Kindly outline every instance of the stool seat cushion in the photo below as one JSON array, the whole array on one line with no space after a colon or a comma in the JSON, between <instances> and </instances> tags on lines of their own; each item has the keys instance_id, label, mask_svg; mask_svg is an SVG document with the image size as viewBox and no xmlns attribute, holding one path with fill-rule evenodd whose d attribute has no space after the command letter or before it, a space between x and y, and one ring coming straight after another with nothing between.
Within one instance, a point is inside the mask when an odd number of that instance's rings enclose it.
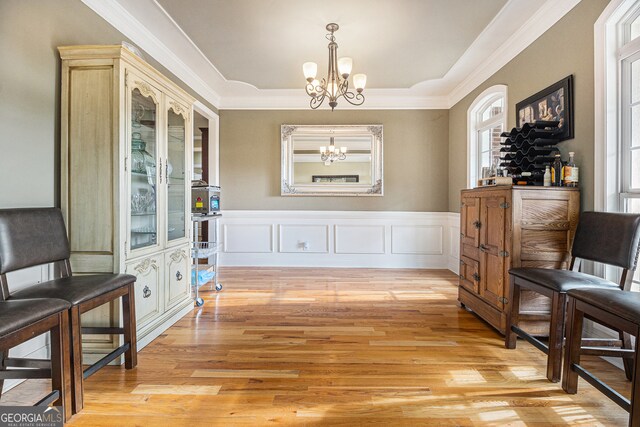
<instances>
[{"instance_id":1,"label":"stool seat cushion","mask_svg":"<svg viewBox=\"0 0 640 427\"><path fill-rule=\"evenodd\" d=\"M635 324L640 325L640 293L619 290L603 289L576 289L568 292L567 295L613 314Z\"/></svg>"},{"instance_id":2,"label":"stool seat cushion","mask_svg":"<svg viewBox=\"0 0 640 427\"><path fill-rule=\"evenodd\" d=\"M51 315L67 310L72 306L69 302L58 299L43 298L39 299L0 301L0 337L3 337L42 320Z\"/></svg>"},{"instance_id":3,"label":"stool seat cushion","mask_svg":"<svg viewBox=\"0 0 640 427\"><path fill-rule=\"evenodd\" d=\"M571 289L584 288L595 288L620 289L618 285L610 281L594 276L569 270L550 269L538 268L514 268L508 271L510 275L532 282L538 285L560 293L565 293Z\"/></svg>"},{"instance_id":4,"label":"stool seat cushion","mask_svg":"<svg viewBox=\"0 0 640 427\"><path fill-rule=\"evenodd\" d=\"M10 299L47 298L57 298L65 300L73 305L77 305L90 300L127 285L136 281L135 276L127 274L100 274L96 275L74 276L47 281L16 292L10 295Z\"/></svg>"}]
</instances>

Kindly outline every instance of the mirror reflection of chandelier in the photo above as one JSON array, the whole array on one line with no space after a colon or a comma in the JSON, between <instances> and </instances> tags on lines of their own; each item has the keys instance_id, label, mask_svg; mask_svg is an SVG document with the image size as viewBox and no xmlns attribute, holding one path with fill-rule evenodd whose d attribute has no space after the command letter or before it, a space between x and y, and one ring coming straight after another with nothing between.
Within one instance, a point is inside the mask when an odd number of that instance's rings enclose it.
<instances>
[{"instance_id":1,"label":"mirror reflection of chandelier","mask_svg":"<svg viewBox=\"0 0 640 427\"><path fill-rule=\"evenodd\" d=\"M335 147L334 137L330 137L330 143L329 147L321 146L320 149L321 160L326 163L324 165L329 165L334 162L340 160L345 160L346 158L347 147L344 146L339 148Z\"/></svg>"},{"instance_id":2,"label":"mirror reflection of chandelier","mask_svg":"<svg viewBox=\"0 0 640 427\"><path fill-rule=\"evenodd\" d=\"M324 101L328 97L332 111L337 105L338 98L342 97L348 102L353 105L361 105L365 99L362 93L366 84L366 74L357 74L353 75L353 83L357 93L349 90L349 83L348 79L352 69L353 63L352 59L348 57L337 58L337 50L338 46L335 40L334 32L339 29L338 24L330 23L325 27L330 33L325 36L330 42L328 46L329 52L329 59L328 76L320 82L316 79L317 69L317 64L313 62L307 62L303 64L303 72L307 81L306 90L307 94L311 97L310 106L313 109L317 109Z\"/></svg>"}]
</instances>

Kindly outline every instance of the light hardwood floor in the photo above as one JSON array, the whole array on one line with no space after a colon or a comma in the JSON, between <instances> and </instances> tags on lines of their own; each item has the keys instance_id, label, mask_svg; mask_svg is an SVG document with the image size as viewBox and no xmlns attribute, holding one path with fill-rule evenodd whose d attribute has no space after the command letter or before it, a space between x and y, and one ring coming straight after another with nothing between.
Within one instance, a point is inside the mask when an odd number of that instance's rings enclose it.
<instances>
[{"instance_id":1,"label":"light hardwood floor","mask_svg":"<svg viewBox=\"0 0 640 427\"><path fill-rule=\"evenodd\" d=\"M230 426L259 425L415 425L460 426L545 425L626 426L628 414L581 380L578 395L566 395L559 384L549 383L545 377L545 356L527 343L519 341L517 350L505 350L502 336L475 315L457 306L457 276L446 270L426 270L226 268L219 274L225 289L220 293L204 291L205 303L140 352L138 367L130 372L121 367L106 367L86 381L84 410L70 421L70 425L103 426L148 425ZM603 361L595 360L587 365L599 371L627 396L629 387L622 372ZM25 396L29 386L21 386L4 396L3 403Z\"/></svg>"}]
</instances>

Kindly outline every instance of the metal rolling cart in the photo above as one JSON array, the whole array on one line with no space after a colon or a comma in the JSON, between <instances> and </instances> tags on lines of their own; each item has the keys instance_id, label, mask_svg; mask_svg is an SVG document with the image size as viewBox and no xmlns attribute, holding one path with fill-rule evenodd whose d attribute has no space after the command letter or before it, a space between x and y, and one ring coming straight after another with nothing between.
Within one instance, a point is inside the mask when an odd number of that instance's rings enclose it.
<instances>
[{"instance_id":1,"label":"metal rolling cart","mask_svg":"<svg viewBox=\"0 0 640 427\"><path fill-rule=\"evenodd\" d=\"M216 291L222 291L222 284L218 282L218 253L222 243L218 241L217 230L217 225L215 222L223 215L218 213L210 214L192 214L192 219L194 230L194 240L191 253L194 263L193 267L195 274L195 280L192 280L192 285L195 289L195 304L199 307L203 305L204 301L199 295L199 289L201 285L199 279L199 259L207 259L213 256L213 262L212 266L214 275L213 280ZM199 229L199 224L205 221L214 221L214 241L196 241Z\"/></svg>"}]
</instances>

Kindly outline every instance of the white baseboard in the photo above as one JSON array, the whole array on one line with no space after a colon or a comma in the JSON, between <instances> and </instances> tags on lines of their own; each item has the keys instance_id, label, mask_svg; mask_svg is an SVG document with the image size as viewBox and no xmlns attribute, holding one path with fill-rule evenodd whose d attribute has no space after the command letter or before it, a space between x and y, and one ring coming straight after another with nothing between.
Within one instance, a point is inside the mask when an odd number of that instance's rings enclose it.
<instances>
[{"instance_id":1,"label":"white baseboard","mask_svg":"<svg viewBox=\"0 0 640 427\"><path fill-rule=\"evenodd\" d=\"M446 212L331 211L225 211L220 221L220 234L223 247L219 260L221 266L337 267L449 269L457 273L458 269L459 235L459 214Z\"/></svg>"}]
</instances>

